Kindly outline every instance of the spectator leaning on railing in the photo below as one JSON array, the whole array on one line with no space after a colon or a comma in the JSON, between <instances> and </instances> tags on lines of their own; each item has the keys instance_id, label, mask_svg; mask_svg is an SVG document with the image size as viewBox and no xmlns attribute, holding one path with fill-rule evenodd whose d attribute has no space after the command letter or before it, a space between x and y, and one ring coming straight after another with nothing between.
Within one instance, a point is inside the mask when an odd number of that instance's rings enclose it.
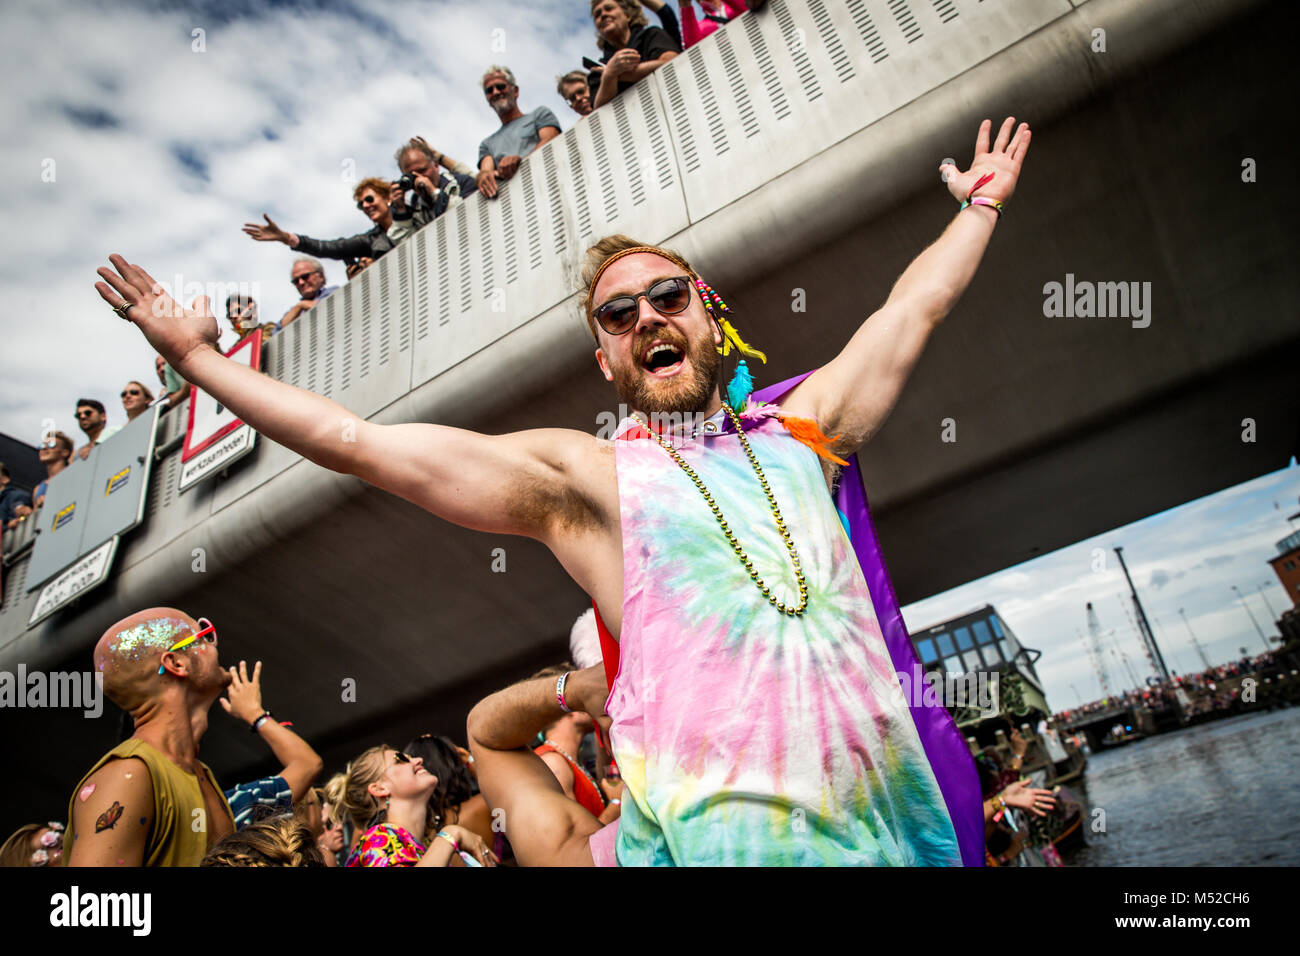
<instances>
[{"instance_id":1,"label":"spectator leaning on railing","mask_svg":"<svg viewBox=\"0 0 1300 956\"><path fill-rule=\"evenodd\" d=\"M429 223L477 189L472 168L434 149L423 137L415 136L398 147L393 156L403 178L390 186L389 199L393 221L388 237L395 243L400 242ZM445 167L450 173L441 173L439 166ZM408 203L406 195L409 191L412 195Z\"/></svg>"},{"instance_id":2,"label":"spectator leaning on railing","mask_svg":"<svg viewBox=\"0 0 1300 956\"><path fill-rule=\"evenodd\" d=\"M277 326L277 330L283 329L338 288L337 286L327 286L324 268L321 262L311 257L304 256L295 259L291 271L291 281L301 296L300 301L292 306L284 315Z\"/></svg>"},{"instance_id":3,"label":"spectator leaning on railing","mask_svg":"<svg viewBox=\"0 0 1300 956\"><path fill-rule=\"evenodd\" d=\"M89 441L77 453L82 460L87 459L93 446L108 440L119 430L120 426L108 426L105 406L99 400L81 398L76 403L76 415L79 426Z\"/></svg>"},{"instance_id":4,"label":"spectator leaning on railing","mask_svg":"<svg viewBox=\"0 0 1300 956\"><path fill-rule=\"evenodd\" d=\"M147 410L154 401L154 397L151 391L142 383L133 379L126 384L120 396L128 421L133 421Z\"/></svg>"},{"instance_id":5,"label":"spectator leaning on railing","mask_svg":"<svg viewBox=\"0 0 1300 956\"><path fill-rule=\"evenodd\" d=\"M557 78L557 92L565 101L580 117L588 115L592 111L590 91L588 84L588 74L581 70L574 70Z\"/></svg>"},{"instance_id":6,"label":"spectator leaning on railing","mask_svg":"<svg viewBox=\"0 0 1300 956\"><path fill-rule=\"evenodd\" d=\"M601 61L605 64L593 96L593 107L598 108L679 54L682 47L663 29L649 26L644 14L634 0L592 0L591 13L604 54Z\"/></svg>"},{"instance_id":7,"label":"spectator leaning on railing","mask_svg":"<svg viewBox=\"0 0 1300 956\"><path fill-rule=\"evenodd\" d=\"M265 224L245 223L243 231L257 241L278 241L306 255L337 259L350 260L366 257L373 260L381 256L394 246L387 233L393 222L389 206L389 183L376 177L368 177L357 184L352 194L358 208L374 225L365 232L348 237L329 240L322 240L284 230L264 213Z\"/></svg>"},{"instance_id":8,"label":"spectator leaning on railing","mask_svg":"<svg viewBox=\"0 0 1300 956\"><path fill-rule=\"evenodd\" d=\"M16 527L22 519L32 512L32 497L28 492L11 485L10 473L5 465L0 461L0 527L7 528Z\"/></svg>"},{"instance_id":9,"label":"spectator leaning on railing","mask_svg":"<svg viewBox=\"0 0 1300 956\"><path fill-rule=\"evenodd\" d=\"M40 508L43 504L49 481L68 467L74 453L74 444L71 438L60 430L45 439L38 451L39 461L46 467L46 477L36 487L33 492L34 508Z\"/></svg>"},{"instance_id":10,"label":"spectator leaning on railing","mask_svg":"<svg viewBox=\"0 0 1300 956\"><path fill-rule=\"evenodd\" d=\"M190 391L190 386L165 360L162 356L158 355L155 359L156 372L165 392L164 396L159 401L165 401L168 410L188 398Z\"/></svg>"},{"instance_id":11,"label":"spectator leaning on railing","mask_svg":"<svg viewBox=\"0 0 1300 956\"><path fill-rule=\"evenodd\" d=\"M500 119L500 127L481 142L479 148L477 186L484 196L491 198L497 195L498 183L508 180L517 172L520 162L540 146L559 135L561 130L558 120L549 108L541 106L526 114L518 108L519 88L511 69L493 64L483 75L481 83L486 100Z\"/></svg>"}]
</instances>

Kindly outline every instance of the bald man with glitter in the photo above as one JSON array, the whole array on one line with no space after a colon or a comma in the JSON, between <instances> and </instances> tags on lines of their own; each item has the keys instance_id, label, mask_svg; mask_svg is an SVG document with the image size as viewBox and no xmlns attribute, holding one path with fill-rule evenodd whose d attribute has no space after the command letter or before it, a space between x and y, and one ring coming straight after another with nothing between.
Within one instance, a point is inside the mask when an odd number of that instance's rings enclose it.
<instances>
[{"instance_id":1,"label":"bald man with glitter","mask_svg":"<svg viewBox=\"0 0 1300 956\"><path fill-rule=\"evenodd\" d=\"M63 850L66 866L197 866L210 846L235 829L230 808L210 769L198 759L198 742L206 728L209 709L232 679L220 666L215 628L174 608L150 608L115 623L101 638L94 649L94 663L108 697L134 719L134 734L108 752L78 784L71 798Z\"/></svg>"}]
</instances>

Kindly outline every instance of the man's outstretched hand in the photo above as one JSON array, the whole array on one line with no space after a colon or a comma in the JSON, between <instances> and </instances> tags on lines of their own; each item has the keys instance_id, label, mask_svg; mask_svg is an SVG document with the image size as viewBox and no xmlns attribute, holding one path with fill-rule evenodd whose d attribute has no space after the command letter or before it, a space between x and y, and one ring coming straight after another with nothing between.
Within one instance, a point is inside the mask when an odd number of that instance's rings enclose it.
<instances>
[{"instance_id":1,"label":"man's outstretched hand","mask_svg":"<svg viewBox=\"0 0 1300 956\"><path fill-rule=\"evenodd\" d=\"M115 254L109 257L116 271L102 266L96 271L104 281L96 282L94 286L106 303L115 308L127 304L126 318L139 327L151 345L174 368L181 372L186 358L197 348L216 346L219 335L218 326L206 296L196 297L190 310L183 309L141 266L127 263L122 256Z\"/></svg>"},{"instance_id":2,"label":"man's outstretched hand","mask_svg":"<svg viewBox=\"0 0 1300 956\"><path fill-rule=\"evenodd\" d=\"M993 173L993 178L979 187L974 194L1004 202L1009 199L1014 191L1031 138L1031 132L1027 123L1022 123L1016 129L1014 117L1008 117L1002 125L991 150L990 143L991 120L984 120L979 128L974 156L969 170L963 173L953 164L941 164L940 170L953 196L963 201L978 181L988 173Z\"/></svg>"}]
</instances>

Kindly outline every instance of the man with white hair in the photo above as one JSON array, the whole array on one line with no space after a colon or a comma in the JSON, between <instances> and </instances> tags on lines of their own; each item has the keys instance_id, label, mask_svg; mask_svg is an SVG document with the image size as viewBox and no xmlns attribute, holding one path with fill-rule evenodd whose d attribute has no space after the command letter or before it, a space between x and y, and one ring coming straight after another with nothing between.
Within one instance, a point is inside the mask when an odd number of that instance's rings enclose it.
<instances>
[{"instance_id":1,"label":"man with white hair","mask_svg":"<svg viewBox=\"0 0 1300 956\"><path fill-rule=\"evenodd\" d=\"M510 68L494 65L488 68L481 81L487 101L497 114L501 127L482 141L479 150L478 188L488 199L497 196L497 183L510 179L517 170L521 159L561 133L560 125L553 112L543 105L525 115L518 107L519 88Z\"/></svg>"},{"instance_id":2,"label":"man with white hair","mask_svg":"<svg viewBox=\"0 0 1300 956\"><path fill-rule=\"evenodd\" d=\"M303 256L294 260L291 271L291 281L299 293L301 298L285 314L277 325L277 331L284 328L338 288L337 286L326 286L326 278L323 264L317 259L307 256Z\"/></svg>"}]
</instances>

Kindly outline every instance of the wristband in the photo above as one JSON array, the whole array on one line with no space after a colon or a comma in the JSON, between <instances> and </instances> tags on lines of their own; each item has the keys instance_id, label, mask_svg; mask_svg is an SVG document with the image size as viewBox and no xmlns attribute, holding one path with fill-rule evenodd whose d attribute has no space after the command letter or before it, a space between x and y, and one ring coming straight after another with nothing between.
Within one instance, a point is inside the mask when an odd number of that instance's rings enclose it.
<instances>
[{"instance_id":1,"label":"wristband","mask_svg":"<svg viewBox=\"0 0 1300 956\"><path fill-rule=\"evenodd\" d=\"M454 852L459 853L460 849L458 842L444 830L441 830L435 835L439 838L441 838L449 842L453 847Z\"/></svg>"},{"instance_id":2,"label":"wristband","mask_svg":"<svg viewBox=\"0 0 1300 956\"><path fill-rule=\"evenodd\" d=\"M1000 221L1004 210L1004 204L1000 201L983 197L977 197L973 195L976 190L991 181L994 177L994 173L987 173L975 183L960 206L959 211L974 205L986 206L994 209Z\"/></svg>"},{"instance_id":3,"label":"wristband","mask_svg":"<svg viewBox=\"0 0 1300 956\"><path fill-rule=\"evenodd\" d=\"M256 734L262 722L268 719L273 719L273 714L268 710L262 713L259 717L254 720L250 726L250 731L255 734Z\"/></svg>"},{"instance_id":4,"label":"wristband","mask_svg":"<svg viewBox=\"0 0 1300 956\"><path fill-rule=\"evenodd\" d=\"M998 220L1003 216L1004 206L1002 202L984 197L967 197L969 198L960 205L959 211L971 206L985 206L993 209L997 214Z\"/></svg>"},{"instance_id":5,"label":"wristband","mask_svg":"<svg viewBox=\"0 0 1300 956\"><path fill-rule=\"evenodd\" d=\"M615 806L621 806L621 798L612 798L609 800L609 804Z\"/></svg>"},{"instance_id":6,"label":"wristband","mask_svg":"<svg viewBox=\"0 0 1300 956\"><path fill-rule=\"evenodd\" d=\"M572 713L573 711L567 704L564 693L567 680L572 672L566 672L558 678L556 686L556 695L557 701L562 711L566 713Z\"/></svg>"}]
</instances>

